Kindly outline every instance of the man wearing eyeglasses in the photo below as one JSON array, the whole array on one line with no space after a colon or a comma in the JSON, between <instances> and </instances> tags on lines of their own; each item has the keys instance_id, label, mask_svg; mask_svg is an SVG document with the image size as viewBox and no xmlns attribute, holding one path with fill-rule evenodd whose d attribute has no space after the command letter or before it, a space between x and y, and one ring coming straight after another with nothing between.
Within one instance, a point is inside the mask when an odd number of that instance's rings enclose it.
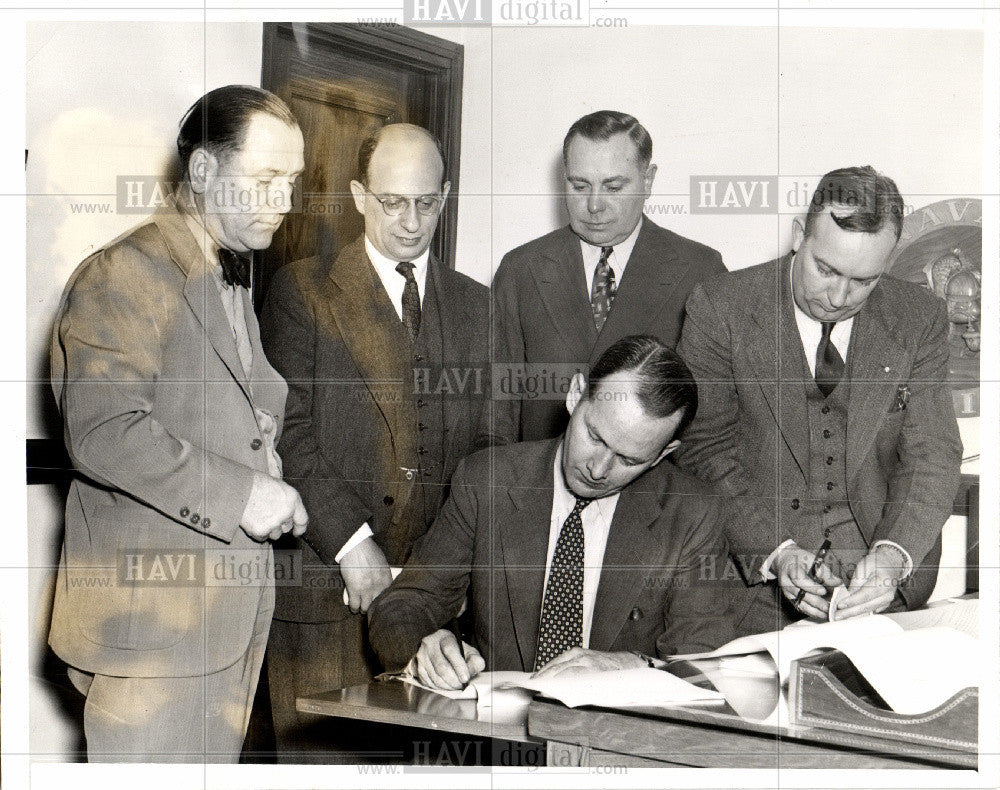
<instances>
[{"instance_id":1,"label":"man wearing eyeglasses","mask_svg":"<svg viewBox=\"0 0 1000 790\"><path fill-rule=\"evenodd\" d=\"M293 542L302 553L302 582L280 587L267 659L279 762L356 762L349 734L332 746L328 724L295 713L295 696L367 682L379 668L368 646L364 613L392 579L390 568L402 565L439 510L458 462L471 452L488 385L488 289L441 264L428 250L449 190L439 145L425 129L405 123L381 127L360 144L358 178L349 184L355 207L364 217L365 235L342 249L334 261L314 258L286 265L276 275L265 302L261 322L268 358L290 383L285 433L280 447L288 480L300 490L311 515L311 540ZM355 745L364 737L354 727Z\"/></svg>"}]
</instances>

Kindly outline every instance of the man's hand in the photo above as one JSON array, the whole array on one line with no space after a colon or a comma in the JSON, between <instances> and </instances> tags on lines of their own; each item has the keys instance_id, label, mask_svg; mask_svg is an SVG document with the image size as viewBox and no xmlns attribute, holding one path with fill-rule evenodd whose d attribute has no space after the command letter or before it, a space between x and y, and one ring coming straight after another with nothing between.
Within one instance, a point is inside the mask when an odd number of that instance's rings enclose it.
<instances>
[{"instance_id":1,"label":"man's hand","mask_svg":"<svg viewBox=\"0 0 1000 790\"><path fill-rule=\"evenodd\" d=\"M886 546L880 546L859 561L847 589L849 594L840 598L833 619L840 620L861 615L880 612L888 608L898 590L900 581L904 573L904 560L898 551Z\"/></svg>"},{"instance_id":2,"label":"man's hand","mask_svg":"<svg viewBox=\"0 0 1000 790\"><path fill-rule=\"evenodd\" d=\"M805 595L796 608L801 613L812 619L827 621L829 610L829 602L827 598L829 591L844 583L826 565L821 564L817 571L815 581L809 574L816 556L793 543L780 551L772 564L780 587L785 597L793 604L800 590L805 590Z\"/></svg>"},{"instance_id":3,"label":"man's hand","mask_svg":"<svg viewBox=\"0 0 1000 790\"><path fill-rule=\"evenodd\" d=\"M367 612L371 604L378 595L392 583L392 576L384 554L373 538L368 537L341 558L339 565L348 595L348 606L352 613Z\"/></svg>"},{"instance_id":4,"label":"man's hand","mask_svg":"<svg viewBox=\"0 0 1000 790\"><path fill-rule=\"evenodd\" d=\"M532 677L549 678L565 673L570 674L589 671L607 671L642 668L647 667L648 663L635 654L627 652L614 652L598 651L576 647L564 652L553 659Z\"/></svg>"},{"instance_id":5,"label":"man's hand","mask_svg":"<svg viewBox=\"0 0 1000 790\"><path fill-rule=\"evenodd\" d=\"M241 526L248 535L256 541L273 540L290 531L297 536L305 533L308 520L308 516L300 496L296 490L283 481L259 472L255 472L249 498L240 521Z\"/></svg>"},{"instance_id":6,"label":"man's hand","mask_svg":"<svg viewBox=\"0 0 1000 790\"><path fill-rule=\"evenodd\" d=\"M440 629L423 638L415 659L415 667L418 678L424 685L433 688L458 690L464 688L471 679L485 669L486 663L480 653L470 645L463 643L466 658L462 658L462 651L453 633L446 629Z\"/></svg>"}]
</instances>

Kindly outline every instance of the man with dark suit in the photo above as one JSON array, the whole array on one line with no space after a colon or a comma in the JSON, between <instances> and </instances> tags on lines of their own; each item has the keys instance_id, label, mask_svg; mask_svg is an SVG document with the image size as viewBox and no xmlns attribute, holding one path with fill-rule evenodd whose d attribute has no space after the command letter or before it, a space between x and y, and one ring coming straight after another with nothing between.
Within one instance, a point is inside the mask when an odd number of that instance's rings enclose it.
<instances>
[{"instance_id":1,"label":"man with dark suit","mask_svg":"<svg viewBox=\"0 0 1000 790\"><path fill-rule=\"evenodd\" d=\"M497 443L552 438L562 433L568 420L561 404L574 370L584 370L617 340L629 334L648 333L673 347L679 339L685 299L698 281L725 271L719 252L653 224L643 213L657 169L652 160L652 141L646 129L632 116L613 111L599 111L580 118L570 127L562 146L570 224L508 252L503 258L493 280L495 335L494 362L498 364L491 426L484 429L481 442Z\"/></svg>"},{"instance_id":2,"label":"man with dark suit","mask_svg":"<svg viewBox=\"0 0 1000 790\"><path fill-rule=\"evenodd\" d=\"M561 672L576 668L615 669L646 666L649 660L635 653L660 656L713 649L732 637L725 583L704 573L725 559L725 544L718 526L717 502L707 487L663 459L679 446L674 436L693 417L697 404L697 389L688 369L672 350L651 336L629 336L612 345L596 362L587 385L582 374L574 376L565 404L572 417L562 438L486 449L465 460L454 475L450 498L392 586L376 600L369 614L372 643L388 671L398 671L415 658L415 671L423 683L440 688L457 688L482 669ZM445 626L464 603L470 590L475 647L466 644L464 657L454 636Z\"/></svg>"},{"instance_id":3,"label":"man with dark suit","mask_svg":"<svg viewBox=\"0 0 1000 790\"><path fill-rule=\"evenodd\" d=\"M902 226L903 202L893 181L868 167L836 170L823 177L811 201L805 224L795 221L792 252L776 261L729 274L698 287L689 300L680 349L699 382L699 415L686 433L678 462L732 497L733 511L726 521L730 544L749 587L741 633L769 631L799 617L828 618L833 592L840 586L833 613L835 619L925 603L933 588L938 570L941 528L949 514L958 484L961 447L948 385L945 304L923 288L884 275ZM816 574L809 573L822 546L829 549Z\"/></svg>"},{"instance_id":4,"label":"man with dark suit","mask_svg":"<svg viewBox=\"0 0 1000 790\"><path fill-rule=\"evenodd\" d=\"M268 357L290 383L286 427L280 447L288 479L300 489L311 515L310 541L299 541L305 572L304 586L280 586L268 662L279 761L335 760L327 725L295 711L295 697L368 681L378 669L368 646L364 615L372 601L391 581L390 566L401 566L438 511L457 463L470 452L488 388L488 289L439 263L428 248L450 187L437 143L425 129L406 124L384 126L361 144L358 180L350 182L355 205L365 218L365 235L342 250L335 261L314 259L293 263L278 271L261 316Z\"/></svg>"},{"instance_id":5,"label":"man with dark suit","mask_svg":"<svg viewBox=\"0 0 1000 790\"><path fill-rule=\"evenodd\" d=\"M84 725L90 761L238 761L263 657L274 599L270 538L305 531L306 515L297 492L282 481L275 443L281 430L287 385L264 357L239 255L266 247L291 204L291 188L303 165L303 139L293 115L279 98L257 88L227 85L197 101L182 121L178 144L186 181L153 217L86 259L71 277L58 310L52 342L52 385L65 422L65 441L76 472L70 488L50 636L51 647L68 665L73 684L85 694Z\"/></svg>"}]
</instances>

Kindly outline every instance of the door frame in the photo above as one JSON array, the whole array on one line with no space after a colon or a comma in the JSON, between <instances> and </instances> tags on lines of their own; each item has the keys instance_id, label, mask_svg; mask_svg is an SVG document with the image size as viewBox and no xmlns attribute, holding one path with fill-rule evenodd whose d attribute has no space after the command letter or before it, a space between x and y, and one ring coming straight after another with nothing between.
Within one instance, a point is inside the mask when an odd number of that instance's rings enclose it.
<instances>
[{"instance_id":1,"label":"door frame","mask_svg":"<svg viewBox=\"0 0 1000 790\"><path fill-rule=\"evenodd\" d=\"M454 269L458 211L462 90L464 59L464 46L402 26L371 27L345 23L264 23L261 86L275 93L284 86L277 85L276 41L281 38L296 39L336 48L346 55L355 57L359 60L409 70L425 78L428 84L430 113L429 130L442 144L447 177L451 184L451 190L431 246L432 253L447 266ZM255 287L260 274L255 266Z\"/></svg>"}]
</instances>

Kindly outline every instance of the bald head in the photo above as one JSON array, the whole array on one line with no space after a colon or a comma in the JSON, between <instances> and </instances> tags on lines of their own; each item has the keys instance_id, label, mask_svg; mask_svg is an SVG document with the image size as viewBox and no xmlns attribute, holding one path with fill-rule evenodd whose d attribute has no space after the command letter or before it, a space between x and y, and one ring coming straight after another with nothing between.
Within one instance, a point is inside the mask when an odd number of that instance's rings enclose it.
<instances>
[{"instance_id":1,"label":"bald head","mask_svg":"<svg viewBox=\"0 0 1000 790\"><path fill-rule=\"evenodd\" d=\"M395 261L411 261L422 255L430 245L450 184L444 181L444 166L439 144L426 129L410 124L392 124L383 127L364 140L359 151L359 175L362 180L350 182L357 210L365 216L366 237L381 254Z\"/></svg>"}]
</instances>

